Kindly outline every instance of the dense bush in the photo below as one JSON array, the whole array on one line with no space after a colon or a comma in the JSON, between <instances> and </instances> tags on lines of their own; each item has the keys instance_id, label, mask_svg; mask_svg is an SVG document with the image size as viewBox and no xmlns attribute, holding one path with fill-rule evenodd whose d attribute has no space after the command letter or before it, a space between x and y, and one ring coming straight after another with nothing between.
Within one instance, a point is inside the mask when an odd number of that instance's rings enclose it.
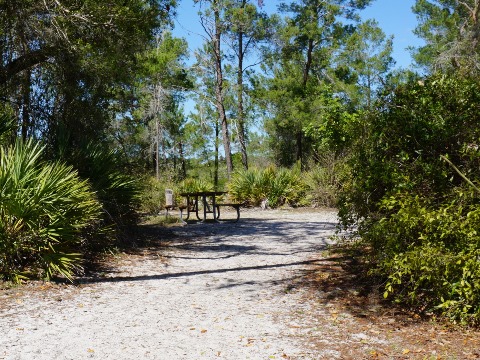
<instances>
[{"instance_id":1,"label":"dense bush","mask_svg":"<svg viewBox=\"0 0 480 360\"><path fill-rule=\"evenodd\" d=\"M338 203L338 192L343 186L345 180L349 174L349 169L347 163L341 158L337 158L332 152L325 152L320 158L318 163L313 166L309 171L304 174L304 178L308 188L306 199L312 206L336 207Z\"/></svg>"},{"instance_id":2,"label":"dense bush","mask_svg":"<svg viewBox=\"0 0 480 360\"><path fill-rule=\"evenodd\" d=\"M263 201L267 201L268 205L273 208L286 204L293 206L304 205L307 188L300 171L297 166L291 170L282 168L280 169L271 166L263 170L254 169L237 171L233 176L228 185L229 193L233 200L250 204L256 206L260 205Z\"/></svg>"},{"instance_id":3,"label":"dense bush","mask_svg":"<svg viewBox=\"0 0 480 360\"><path fill-rule=\"evenodd\" d=\"M478 82L474 80L449 78L442 76L433 76L423 82L413 81L397 88L394 94L386 94L377 105L377 108L366 117L361 124L362 129L355 130L358 136L351 150L352 180L342 194L344 220L348 220L348 214L360 218L371 217L379 208L381 198L400 191L409 191L428 196L437 197L463 182L459 176L452 176L452 169L439 157L446 154L467 176L480 177L480 160L477 143L480 133L479 121L480 113L480 95Z\"/></svg>"},{"instance_id":4,"label":"dense bush","mask_svg":"<svg viewBox=\"0 0 480 360\"><path fill-rule=\"evenodd\" d=\"M4 277L17 280L23 276L37 275L40 270L43 276L48 278L55 274L61 274L69 278L81 260L82 235L85 230L98 222L101 217L101 206L87 182L81 180L73 169L58 162L46 163L41 161L42 148L30 141L25 144L19 142L14 146L0 149L0 274Z\"/></svg>"},{"instance_id":5,"label":"dense bush","mask_svg":"<svg viewBox=\"0 0 480 360\"><path fill-rule=\"evenodd\" d=\"M147 214L157 214L164 210L165 202L165 189L169 187L162 181L150 176L151 177L146 177L141 180L140 207L140 212Z\"/></svg>"},{"instance_id":6,"label":"dense bush","mask_svg":"<svg viewBox=\"0 0 480 360\"><path fill-rule=\"evenodd\" d=\"M88 180L102 206L104 223L121 229L125 226L136 224L137 219L137 211L139 207L139 200L140 188L139 181L125 171L122 165L123 163L117 153L100 144L97 145L89 144L84 147L78 149L70 156L68 161L73 165L81 177Z\"/></svg>"},{"instance_id":7,"label":"dense bush","mask_svg":"<svg viewBox=\"0 0 480 360\"><path fill-rule=\"evenodd\" d=\"M190 178L183 181L178 188L178 193L187 192L213 191L214 188L212 184L207 181L199 179L194 179Z\"/></svg>"},{"instance_id":8,"label":"dense bush","mask_svg":"<svg viewBox=\"0 0 480 360\"><path fill-rule=\"evenodd\" d=\"M480 213L478 193L457 189L449 196L449 200L438 204L433 199L421 198L417 195L404 194L382 200L382 208L390 213L375 224L365 236L374 247L379 257L378 265L381 273L389 275L384 296L392 295L398 300L420 306L425 309L438 309L453 319L471 323L480 321L480 264L478 260L480 255Z\"/></svg>"},{"instance_id":9,"label":"dense bush","mask_svg":"<svg viewBox=\"0 0 480 360\"><path fill-rule=\"evenodd\" d=\"M411 82L398 88L395 93L386 95L374 111L365 120L363 136L359 136L353 147L350 162L352 176L342 189L340 213L344 226L355 224L360 235L373 252L372 263L377 273L386 278L385 294L403 302L407 301L420 309L441 312L456 320L474 322L479 320L480 306L480 275L478 258L480 251L479 194L465 179L480 179L480 154L478 141L480 133L480 83L475 79L456 79L443 76L433 76L422 82Z\"/></svg>"}]
</instances>

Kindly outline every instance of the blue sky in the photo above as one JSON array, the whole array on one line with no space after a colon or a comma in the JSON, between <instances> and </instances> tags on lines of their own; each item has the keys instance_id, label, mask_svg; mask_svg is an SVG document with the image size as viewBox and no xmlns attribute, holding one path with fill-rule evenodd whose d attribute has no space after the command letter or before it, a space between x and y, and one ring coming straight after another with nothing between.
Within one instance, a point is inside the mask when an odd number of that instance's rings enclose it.
<instances>
[{"instance_id":1,"label":"blue sky","mask_svg":"<svg viewBox=\"0 0 480 360\"><path fill-rule=\"evenodd\" d=\"M405 50L409 46L413 46L417 47L422 45L423 41L414 35L413 31L417 25L416 15L412 13L411 9L416 0L375 0L371 6L362 12L363 19L374 19L378 21L379 25L387 35L394 35L394 50L393 57L397 62L396 66L406 68L411 64L412 60L409 51Z\"/></svg>"},{"instance_id":2,"label":"blue sky","mask_svg":"<svg viewBox=\"0 0 480 360\"><path fill-rule=\"evenodd\" d=\"M405 49L409 46L419 46L423 42L412 33L417 24L416 16L411 12L411 8L416 0L374 0L373 4L362 12L361 14L364 19L374 19L378 21L379 25L387 35L394 35L394 51L393 56L396 61L396 67L409 67L412 61L409 52ZM190 50L192 51L202 43L202 29L199 24L199 20L197 14L199 8L193 5L193 0L180 0L178 10L177 8L178 16L175 22L174 36L186 38L189 43ZM270 12L274 11L279 1L275 0L264 0L266 12Z\"/></svg>"}]
</instances>

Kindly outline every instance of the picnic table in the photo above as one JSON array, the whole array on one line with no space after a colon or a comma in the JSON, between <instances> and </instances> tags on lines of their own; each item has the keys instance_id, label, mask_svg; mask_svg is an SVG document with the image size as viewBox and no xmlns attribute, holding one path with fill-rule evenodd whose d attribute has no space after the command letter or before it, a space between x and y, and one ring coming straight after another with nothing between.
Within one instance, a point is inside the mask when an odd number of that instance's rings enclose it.
<instances>
[{"instance_id":1,"label":"picnic table","mask_svg":"<svg viewBox=\"0 0 480 360\"><path fill-rule=\"evenodd\" d=\"M218 222L220 215L220 207L225 206L229 206L235 208L237 212L237 217L235 221L238 221L240 216L239 207L240 209L241 204L231 203L218 203L216 197L223 195L228 193L224 191L201 191L197 192L188 192L180 193L180 195L186 198L186 205L187 215L185 220L188 220L190 216L190 213L195 212L197 219L203 222L207 221L207 214L213 214L213 221ZM199 207L200 201L203 206L202 217L199 215L200 211Z\"/></svg>"}]
</instances>

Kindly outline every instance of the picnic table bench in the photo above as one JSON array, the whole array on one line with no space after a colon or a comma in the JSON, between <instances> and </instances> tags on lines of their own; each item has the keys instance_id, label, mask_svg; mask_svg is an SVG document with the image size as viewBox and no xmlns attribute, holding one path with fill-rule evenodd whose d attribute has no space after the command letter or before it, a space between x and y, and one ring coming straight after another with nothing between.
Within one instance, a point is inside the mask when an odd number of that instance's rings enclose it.
<instances>
[{"instance_id":1,"label":"picnic table bench","mask_svg":"<svg viewBox=\"0 0 480 360\"><path fill-rule=\"evenodd\" d=\"M217 219L221 218L220 217L220 207L231 207L235 209L236 211L237 216L234 222L236 222L239 220L240 216L240 207L243 205L239 203L216 203L217 211Z\"/></svg>"}]
</instances>

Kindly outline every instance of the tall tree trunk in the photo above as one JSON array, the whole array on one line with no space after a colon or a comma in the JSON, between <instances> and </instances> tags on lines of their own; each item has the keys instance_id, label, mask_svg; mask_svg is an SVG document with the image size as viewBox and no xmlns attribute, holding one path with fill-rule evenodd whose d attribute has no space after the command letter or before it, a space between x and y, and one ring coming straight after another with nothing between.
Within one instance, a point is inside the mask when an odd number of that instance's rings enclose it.
<instances>
[{"instance_id":1,"label":"tall tree trunk","mask_svg":"<svg viewBox=\"0 0 480 360\"><path fill-rule=\"evenodd\" d=\"M219 144L218 146L219 140L219 125L218 118L215 124L215 149L214 170L214 190L218 190L219 170Z\"/></svg>"},{"instance_id":2,"label":"tall tree trunk","mask_svg":"<svg viewBox=\"0 0 480 360\"><path fill-rule=\"evenodd\" d=\"M239 29L238 36L238 67L237 82L238 100L237 108L238 132L238 137L240 145L242 160L242 164L245 170L248 170L248 161L246 145L245 117L244 109L243 90L243 64L244 56L243 41L244 33ZM244 8L247 0L242 0L242 8Z\"/></svg>"},{"instance_id":3,"label":"tall tree trunk","mask_svg":"<svg viewBox=\"0 0 480 360\"><path fill-rule=\"evenodd\" d=\"M222 30L221 27L220 11L218 1L213 1L215 22L214 47L215 67L216 75L216 82L215 86L216 104L222 131L223 142L226 162L227 174L229 179L233 170L233 165L230 144L230 138L227 118L224 105L223 90L223 75L222 64L221 41Z\"/></svg>"},{"instance_id":4,"label":"tall tree trunk","mask_svg":"<svg viewBox=\"0 0 480 360\"><path fill-rule=\"evenodd\" d=\"M313 39L309 39L308 42L307 54L305 55L307 56L304 69L303 80L303 87L305 90L309 77L310 70L312 65L314 44Z\"/></svg>"},{"instance_id":5,"label":"tall tree trunk","mask_svg":"<svg viewBox=\"0 0 480 360\"><path fill-rule=\"evenodd\" d=\"M30 70L25 70L25 72L22 87L22 119L21 134L24 141L27 139L29 133L30 127L30 116L31 118L30 111L30 96L31 78L31 74Z\"/></svg>"},{"instance_id":6,"label":"tall tree trunk","mask_svg":"<svg viewBox=\"0 0 480 360\"><path fill-rule=\"evenodd\" d=\"M173 162L173 173L175 177L177 173L177 156L175 152L175 144L173 148L173 153L171 158ZM168 159L167 162L164 164L167 165L168 163Z\"/></svg>"},{"instance_id":7,"label":"tall tree trunk","mask_svg":"<svg viewBox=\"0 0 480 360\"><path fill-rule=\"evenodd\" d=\"M159 160L160 144L159 140L160 136L159 131L160 131L159 126L159 121L157 116L155 122L156 127L155 132L156 130L155 137L155 168L156 178L158 181L160 177L159 170Z\"/></svg>"},{"instance_id":8,"label":"tall tree trunk","mask_svg":"<svg viewBox=\"0 0 480 360\"><path fill-rule=\"evenodd\" d=\"M31 77L31 69L26 67L23 71L23 74L21 74L21 86L22 108L21 113L22 117L21 134L22 138L24 141L27 139L30 128L30 107ZM20 45L22 49L22 52L27 51L29 46L28 41L22 28L20 32Z\"/></svg>"},{"instance_id":9,"label":"tall tree trunk","mask_svg":"<svg viewBox=\"0 0 480 360\"><path fill-rule=\"evenodd\" d=\"M178 147L179 145L179 150L180 168L180 174L179 178L182 180L186 178L186 162L184 154L184 148L183 143L184 142L180 141Z\"/></svg>"},{"instance_id":10,"label":"tall tree trunk","mask_svg":"<svg viewBox=\"0 0 480 360\"><path fill-rule=\"evenodd\" d=\"M304 69L303 80L303 90L305 94L307 90L307 85L312 64L313 57L314 43L313 39L309 39L308 44ZM301 123L297 131L296 136L297 140L296 141L297 149L296 160L300 162L302 168L305 166L302 160L304 156L303 151L303 141L304 137L302 125Z\"/></svg>"},{"instance_id":11,"label":"tall tree trunk","mask_svg":"<svg viewBox=\"0 0 480 360\"><path fill-rule=\"evenodd\" d=\"M367 107L369 111L371 109L372 97L372 84L370 72L367 76Z\"/></svg>"}]
</instances>

